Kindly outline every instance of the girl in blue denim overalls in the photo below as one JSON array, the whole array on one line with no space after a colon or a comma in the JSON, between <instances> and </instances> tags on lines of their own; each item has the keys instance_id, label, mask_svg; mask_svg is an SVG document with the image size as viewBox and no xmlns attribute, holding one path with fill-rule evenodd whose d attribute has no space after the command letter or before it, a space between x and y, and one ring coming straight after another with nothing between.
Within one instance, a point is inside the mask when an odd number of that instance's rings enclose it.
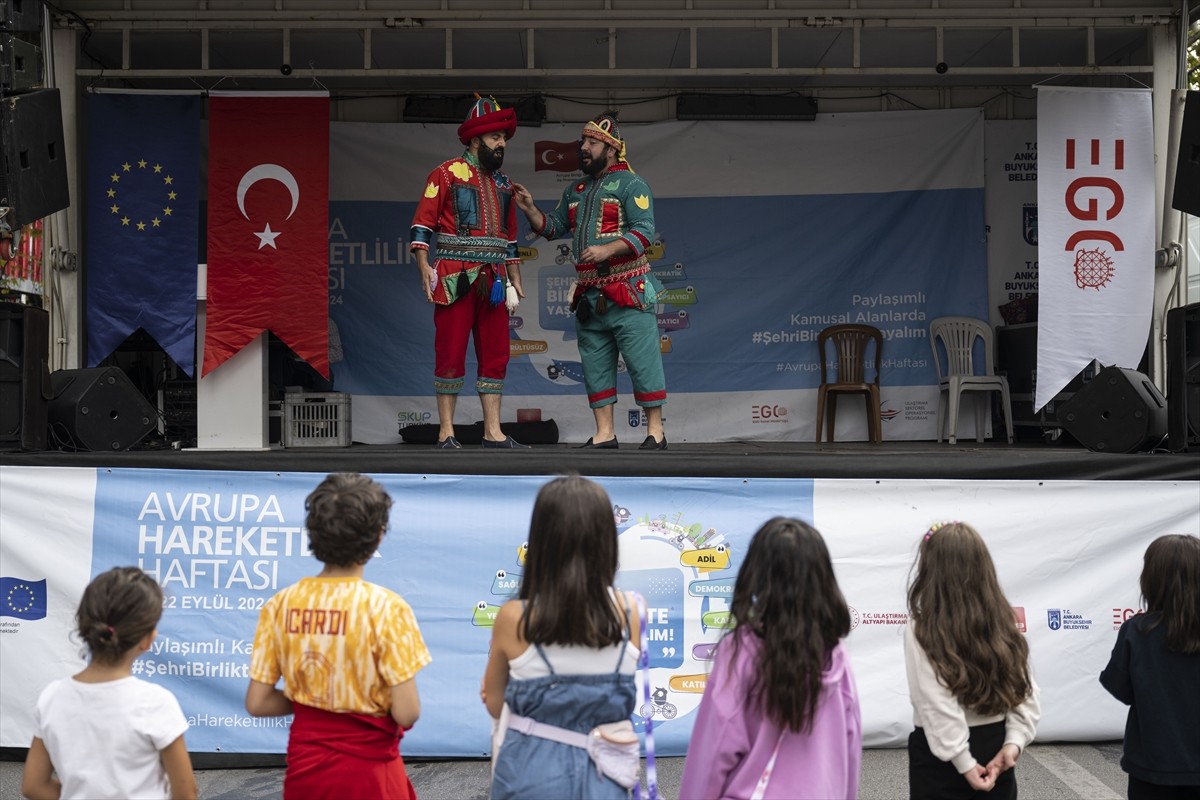
<instances>
[{"instance_id":1,"label":"girl in blue denim overalls","mask_svg":"<svg viewBox=\"0 0 1200 800\"><path fill-rule=\"evenodd\" d=\"M533 509L525 567L518 598L504 604L495 620L491 649L481 696L497 723L493 746L492 800L507 798L626 798L629 791L598 772L585 749L547 737L571 738L570 734L585 734L598 725L629 719L634 707L639 624L631 599L611 587L618 567L618 543L611 501L602 487L578 475L557 478L541 488Z\"/></svg>"}]
</instances>

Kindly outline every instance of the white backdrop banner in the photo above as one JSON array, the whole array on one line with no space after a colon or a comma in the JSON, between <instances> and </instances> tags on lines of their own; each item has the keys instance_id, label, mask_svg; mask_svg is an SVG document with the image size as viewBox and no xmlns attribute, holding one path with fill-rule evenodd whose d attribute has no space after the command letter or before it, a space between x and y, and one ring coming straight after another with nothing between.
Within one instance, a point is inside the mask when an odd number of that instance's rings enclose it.
<instances>
[{"instance_id":1,"label":"white backdrop banner","mask_svg":"<svg viewBox=\"0 0 1200 800\"><path fill-rule=\"evenodd\" d=\"M1154 154L1150 89L1095 89L1040 86L1038 92L1039 321L1035 407L1042 408L1086 366L1095 359L1105 366L1136 368L1146 347L1152 311L1155 238Z\"/></svg>"},{"instance_id":2,"label":"white backdrop banner","mask_svg":"<svg viewBox=\"0 0 1200 800\"><path fill-rule=\"evenodd\" d=\"M935 439L936 383L927 334L929 320L940 315L988 316L983 207L983 117L977 110L819 115L814 122L672 122L622 125L632 167L647 179L655 195L657 240L650 250L652 268L666 289L656 309L669 398L665 411L672 441L811 440L815 435L816 390L821 377L815 336L826 325L843 322L871 324L883 330L882 411L886 439ZM406 247L410 221L425 178L435 165L462 152L452 125L334 123L331 129L330 314L340 333L344 361L334 365L334 388L353 394L353 439L370 443L396 443L402 425L437 421L432 383L433 322ZM506 379L503 418L554 418L564 441L583 441L592 431L567 295L574 274L565 243L530 238L522 215L522 274L527 296L510 322L512 358ZM548 212L581 172L562 166L574 158L580 125L521 127L507 149L505 168ZM623 371L619 376L616 421L632 441L644 423ZM843 402L836 438L866 440L863 404ZM480 418L475 400L464 396L458 410L460 423ZM467 374L474 375L474 355L469 353Z\"/></svg>"},{"instance_id":3,"label":"white backdrop banner","mask_svg":"<svg viewBox=\"0 0 1200 800\"><path fill-rule=\"evenodd\" d=\"M635 713L637 727L652 717L660 754L684 754L714 649L725 628L734 579L753 532L770 516L787 515L810 521L824 534L853 617L848 645L860 690L866 746L901 746L912 726L902 658L906 582L918 542L932 521L967 520L983 533L1030 645L1034 671L1043 691L1042 741L1120 739L1126 712L1097 683L1121 622L1137 610L1141 554L1152 539L1167 532L1200 535L1196 482L927 481L600 477L613 502L622 555L618 585L640 591L649 601L652 688L660 699ZM307 550L302 501L318 480L312 473L4 467L0 469L0 580L15 591L0 598L0 747L29 746L34 701L47 681L76 673L83 665L72 617L84 587L93 576L116 565L136 564L156 575L166 590L166 606L153 649L136 662L136 673L175 692L191 725L186 741L194 752L284 752L289 718L255 719L242 709L254 629L260 607L276 590L320 569ZM374 475L396 500L389 532L365 577L402 594L413 607L434 660L417 678L424 713L403 743L406 755L480 757L489 751L490 721L477 698L495 612L519 587L531 507L544 476Z\"/></svg>"}]
</instances>

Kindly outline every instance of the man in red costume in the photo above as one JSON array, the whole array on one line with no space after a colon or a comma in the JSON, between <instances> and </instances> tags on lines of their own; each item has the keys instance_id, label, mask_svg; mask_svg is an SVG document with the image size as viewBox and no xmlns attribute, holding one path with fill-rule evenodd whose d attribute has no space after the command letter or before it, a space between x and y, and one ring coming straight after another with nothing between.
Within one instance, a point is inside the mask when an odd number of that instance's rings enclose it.
<instances>
[{"instance_id":1,"label":"man in red costume","mask_svg":"<svg viewBox=\"0 0 1200 800\"><path fill-rule=\"evenodd\" d=\"M523 295L517 252L517 221L512 182L501 169L507 141L515 135L517 121L513 109L500 109L494 98L477 99L457 134L467 149L461 156L442 163L430 173L414 217L410 237L410 249L418 263L427 299L434 304L435 340L434 382L439 418L438 449L460 449L454 430L455 402L464 382L467 341L473 335L478 367L476 385L484 416L483 448L527 449L500 430L500 406L510 349L509 318ZM429 248L436 247L436 261L430 265Z\"/></svg>"}]
</instances>

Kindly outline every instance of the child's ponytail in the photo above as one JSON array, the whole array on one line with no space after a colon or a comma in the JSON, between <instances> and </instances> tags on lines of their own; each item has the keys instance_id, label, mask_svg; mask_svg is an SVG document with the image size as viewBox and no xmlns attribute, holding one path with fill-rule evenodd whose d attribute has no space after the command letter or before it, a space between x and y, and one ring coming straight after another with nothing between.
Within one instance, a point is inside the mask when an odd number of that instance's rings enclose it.
<instances>
[{"instance_id":1,"label":"child's ponytail","mask_svg":"<svg viewBox=\"0 0 1200 800\"><path fill-rule=\"evenodd\" d=\"M163 596L161 588L156 581L137 567L116 567L96 577L85 590L76 614L78 634L90 653L93 661L106 664L118 661L121 656L155 630L162 614Z\"/></svg>"}]
</instances>

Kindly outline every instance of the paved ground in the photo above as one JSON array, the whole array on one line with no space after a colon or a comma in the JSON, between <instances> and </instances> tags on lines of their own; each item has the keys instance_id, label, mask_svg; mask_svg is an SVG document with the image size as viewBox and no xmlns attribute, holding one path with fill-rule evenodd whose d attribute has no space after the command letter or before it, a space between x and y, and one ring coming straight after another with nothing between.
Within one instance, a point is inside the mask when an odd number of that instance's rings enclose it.
<instances>
[{"instance_id":1,"label":"paved ground","mask_svg":"<svg viewBox=\"0 0 1200 800\"><path fill-rule=\"evenodd\" d=\"M1077 800L1119 800L1126 796L1126 777L1119 767L1121 743L1095 744L1038 744L1028 749L1017 768L1020 796L1025 800ZM409 772L421 800L474 800L488 797L489 762L478 760L416 761L409 763ZM282 768L258 768L237 769L201 769L197 771L201 797L207 800L273 800L281 796ZM864 752L860 798L864 800L889 800L907 796L907 757L904 749L873 749ZM684 758L661 758L658 762L661 792L665 798L676 798ZM21 763L4 761L0 766L0 800L16 800L19 796Z\"/></svg>"}]
</instances>

